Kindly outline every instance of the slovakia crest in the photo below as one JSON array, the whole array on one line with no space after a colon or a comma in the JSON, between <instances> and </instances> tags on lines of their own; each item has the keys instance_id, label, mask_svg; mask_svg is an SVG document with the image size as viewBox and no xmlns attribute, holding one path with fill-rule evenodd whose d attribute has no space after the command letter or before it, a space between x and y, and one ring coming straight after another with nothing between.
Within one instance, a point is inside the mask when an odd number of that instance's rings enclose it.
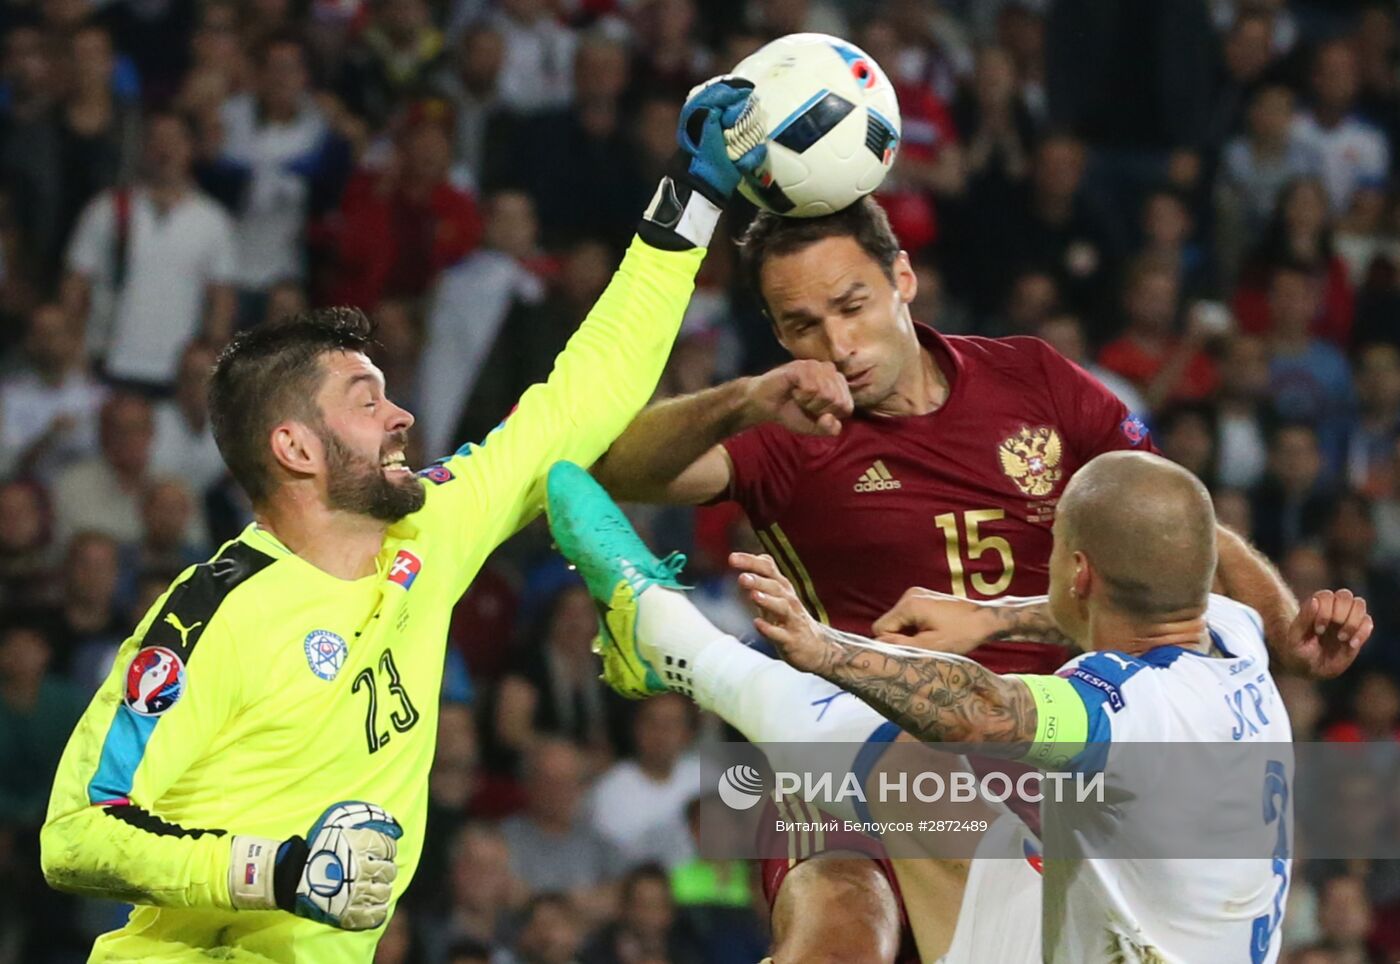
<instances>
[{"instance_id":1,"label":"slovakia crest","mask_svg":"<svg viewBox=\"0 0 1400 964\"><path fill-rule=\"evenodd\" d=\"M335 679L344 664L348 650L345 640L338 635L326 630L314 630L305 637L304 647L308 664L312 672L321 679L329 681Z\"/></svg>"},{"instance_id":2,"label":"slovakia crest","mask_svg":"<svg viewBox=\"0 0 1400 964\"><path fill-rule=\"evenodd\" d=\"M422 562L416 555L405 550L399 550L388 571L388 580L401 586L406 590L411 587L422 567Z\"/></svg>"},{"instance_id":3,"label":"slovakia crest","mask_svg":"<svg viewBox=\"0 0 1400 964\"><path fill-rule=\"evenodd\" d=\"M153 646L140 649L130 663L127 671L124 704L134 712L143 716L158 716L174 705L182 695L185 685L185 666L177 653L165 647Z\"/></svg>"}]
</instances>

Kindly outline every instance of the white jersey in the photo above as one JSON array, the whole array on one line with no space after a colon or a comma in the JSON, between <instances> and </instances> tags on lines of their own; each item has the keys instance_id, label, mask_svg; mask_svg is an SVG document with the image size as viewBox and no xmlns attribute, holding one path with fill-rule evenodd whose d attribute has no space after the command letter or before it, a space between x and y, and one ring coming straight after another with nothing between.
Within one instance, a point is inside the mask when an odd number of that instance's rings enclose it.
<instances>
[{"instance_id":1,"label":"white jersey","mask_svg":"<svg viewBox=\"0 0 1400 964\"><path fill-rule=\"evenodd\" d=\"M1291 873L1291 794L1293 767L1290 725L1283 702L1270 675L1261 621L1254 610L1220 596L1212 596L1206 614L1216 651L1210 655L1166 646L1135 656L1099 651L1074 659L1055 675L1066 678L1087 708L1089 744L1070 768L1103 773L1105 806L1088 808L1045 799L1043 805L1045 961L1066 964L1153 962L1270 964L1279 958L1281 922ZM1181 857L1188 845L1198 853L1222 853L1218 860ZM1178 744L1155 750L1133 744ZM1201 842L1221 840L1218 851Z\"/></svg>"}]
</instances>

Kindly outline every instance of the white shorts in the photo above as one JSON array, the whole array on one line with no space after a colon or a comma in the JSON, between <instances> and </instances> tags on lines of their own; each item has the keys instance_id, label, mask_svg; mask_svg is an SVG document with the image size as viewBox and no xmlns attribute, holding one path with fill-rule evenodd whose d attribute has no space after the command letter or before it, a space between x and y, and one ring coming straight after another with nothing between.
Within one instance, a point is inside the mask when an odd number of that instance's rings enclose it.
<instances>
[{"instance_id":1,"label":"white shorts","mask_svg":"<svg viewBox=\"0 0 1400 964\"><path fill-rule=\"evenodd\" d=\"M952 943L939 964L1039 964L1042 960L1042 880L1040 870L1040 844L1019 818L1007 813L994 821L984 835L972 859Z\"/></svg>"}]
</instances>

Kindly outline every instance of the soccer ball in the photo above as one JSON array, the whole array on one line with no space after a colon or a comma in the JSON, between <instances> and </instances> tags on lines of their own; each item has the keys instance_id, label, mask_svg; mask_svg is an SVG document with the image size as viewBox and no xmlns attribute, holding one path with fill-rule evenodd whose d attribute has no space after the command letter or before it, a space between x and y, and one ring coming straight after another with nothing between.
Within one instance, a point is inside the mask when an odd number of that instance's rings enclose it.
<instances>
[{"instance_id":1,"label":"soccer ball","mask_svg":"<svg viewBox=\"0 0 1400 964\"><path fill-rule=\"evenodd\" d=\"M836 37L815 33L784 35L737 64L733 73L754 83L752 124L768 145L767 159L755 176L741 178L740 193L762 209L784 216L813 217L838 211L879 187L893 163L901 135L901 120L894 88L878 64L858 47ZM742 118L734 133L741 138L749 118Z\"/></svg>"}]
</instances>

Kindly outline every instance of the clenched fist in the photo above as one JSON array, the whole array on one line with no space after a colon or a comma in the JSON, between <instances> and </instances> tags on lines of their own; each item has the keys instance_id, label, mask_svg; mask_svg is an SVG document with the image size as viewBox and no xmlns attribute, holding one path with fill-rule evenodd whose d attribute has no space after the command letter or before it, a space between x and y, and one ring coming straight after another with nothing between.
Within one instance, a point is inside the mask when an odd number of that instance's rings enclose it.
<instances>
[{"instance_id":1,"label":"clenched fist","mask_svg":"<svg viewBox=\"0 0 1400 964\"><path fill-rule=\"evenodd\" d=\"M849 387L845 379L831 363L798 359L752 379L747 390L747 424L777 422L792 431L803 434L835 436L841 432L841 421L851 415L854 409Z\"/></svg>"}]
</instances>

